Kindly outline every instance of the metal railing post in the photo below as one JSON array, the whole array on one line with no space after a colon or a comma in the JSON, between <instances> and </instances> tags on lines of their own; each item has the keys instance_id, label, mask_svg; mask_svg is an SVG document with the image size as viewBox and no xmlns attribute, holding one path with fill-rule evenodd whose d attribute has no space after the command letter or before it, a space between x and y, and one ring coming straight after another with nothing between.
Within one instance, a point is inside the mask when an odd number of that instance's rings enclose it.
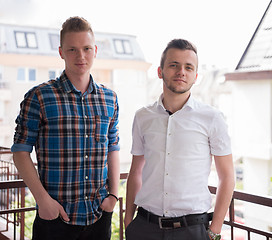
<instances>
[{"instance_id":1,"label":"metal railing post","mask_svg":"<svg viewBox=\"0 0 272 240\"><path fill-rule=\"evenodd\" d=\"M25 213L23 212L21 212L20 223L20 239L23 240L24 240L24 236L25 232L24 227L25 229ZM25 188L21 188L21 208L24 208L25 206Z\"/></svg>"},{"instance_id":2,"label":"metal railing post","mask_svg":"<svg viewBox=\"0 0 272 240\"><path fill-rule=\"evenodd\" d=\"M234 199L232 198L229 209L229 217L231 222L233 223L234 221ZM231 240L234 240L234 229L232 225L231 228Z\"/></svg>"},{"instance_id":3,"label":"metal railing post","mask_svg":"<svg viewBox=\"0 0 272 240\"><path fill-rule=\"evenodd\" d=\"M124 232L123 225L123 199L121 196L119 199L119 236L120 240L123 240L123 230Z\"/></svg>"},{"instance_id":4,"label":"metal railing post","mask_svg":"<svg viewBox=\"0 0 272 240\"><path fill-rule=\"evenodd\" d=\"M14 234L13 238L15 239L13 240L16 240L16 211L14 214L14 229L12 230L14 230L13 234Z\"/></svg>"}]
</instances>

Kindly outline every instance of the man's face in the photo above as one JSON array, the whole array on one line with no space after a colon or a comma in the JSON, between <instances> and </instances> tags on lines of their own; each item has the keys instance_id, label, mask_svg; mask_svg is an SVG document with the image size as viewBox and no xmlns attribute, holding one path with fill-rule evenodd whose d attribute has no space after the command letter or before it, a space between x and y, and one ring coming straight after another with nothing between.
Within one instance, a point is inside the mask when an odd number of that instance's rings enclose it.
<instances>
[{"instance_id":1,"label":"man's face","mask_svg":"<svg viewBox=\"0 0 272 240\"><path fill-rule=\"evenodd\" d=\"M158 74L159 78L163 79L164 88L166 91L170 91L177 94L182 94L189 91L194 83L196 82L197 76L197 67L198 61L197 56L194 51L190 50L182 50L174 48L171 48L167 51L163 69L160 66L158 69Z\"/></svg>"},{"instance_id":2,"label":"man's face","mask_svg":"<svg viewBox=\"0 0 272 240\"><path fill-rule=\"evenodd\" d=\"M75 76L80 77L78 76L88 74L93 64L94 58L96 57L97 49L94 39L93 35L88 30L83 32L69 32L65 34L62 42L62 46L58 49L61 57L65 62L65 70L67 74L71 76Z\"/></svg>"}]
</instances>

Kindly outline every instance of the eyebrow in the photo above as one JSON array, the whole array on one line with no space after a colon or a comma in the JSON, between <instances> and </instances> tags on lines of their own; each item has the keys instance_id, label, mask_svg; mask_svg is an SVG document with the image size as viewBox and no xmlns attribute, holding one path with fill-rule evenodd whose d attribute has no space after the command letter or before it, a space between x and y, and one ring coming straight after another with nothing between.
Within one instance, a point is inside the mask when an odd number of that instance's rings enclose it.
<instances>
[{"instance_id":1,"label":"eyebrow","mask_svg":"<svg viewBox=\"0 0 272 240\"><path fill-rule=\"evenodd\" d=\"M180 64L180 63L176 61L172 61L172 62L167 63L170 64L174 64L172 63L176 64Z\"/></svg>"},{"instance_id":2,"label":"eyebrow","mask_svg":"<svg viewBox=\"0 0 272 240\"><path fill-rule=\"evenodd\" d=\"M174 61L167 63L170 64L179 64L180 66L180 62ZM185 65L189 66L196 67L194 64L190 63L185 63Z\"/></svg>"}]
</instances>

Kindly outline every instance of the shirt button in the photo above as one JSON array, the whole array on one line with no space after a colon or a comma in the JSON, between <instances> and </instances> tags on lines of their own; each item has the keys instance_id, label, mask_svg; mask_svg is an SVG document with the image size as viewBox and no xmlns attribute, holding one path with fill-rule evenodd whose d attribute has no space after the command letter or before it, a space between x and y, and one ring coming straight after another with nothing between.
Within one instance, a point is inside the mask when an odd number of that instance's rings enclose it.
<instances>
[{"instance_id":1,"label":"shirt button","mask_svg":"<svg viewBox=\"0 0 272 240\"><path fill-rule=\"evenodd\" d=\"M85 116L84 116L86 120L88 117L86 114Z\"/></svg>"},{"instance_id":2,"label":"shirt button","mask_svg":"<svg viewBox=\"0 0 272 240\"><path fill-rule=\"evenodd\" d=\"M82 101L84 101L84 97L82 97Z\"/></svg>"},{"instance_id":3,"label":"shirt button","mask_svg":"<svg viewBox=\"0 0 272 240\"><path fill-rule=\"evenodd\" d=\"M88 200L88 196L85 196L85 200Z\"/></svg>"},{"instance_id":4,"label":"shirt button","mask_svg":"<svg viewBox=\"0 0 272 240\"><path fill-rule=\"evenodd\" d=\"M86 160L88 157L88 155L85 155Z\"/></svg>"},{"instance_id":5,"label":"shirt button","mask_svg":"<svg viewBox=\"0 0 272 240\"><path fill-rule=\"evenodd\" d=\"M88 176L85 176L86 181L88 178Z\"/></svg>"},{"instance_id":6,"label":"shirt button","mask_svg":"<svg viewBox=\"0 0 272 240\"><path fill-rule=\"evenodd\" d=\"M85 137L88 138L88 135L86 133Z\"/></svg>"}]
</instances>

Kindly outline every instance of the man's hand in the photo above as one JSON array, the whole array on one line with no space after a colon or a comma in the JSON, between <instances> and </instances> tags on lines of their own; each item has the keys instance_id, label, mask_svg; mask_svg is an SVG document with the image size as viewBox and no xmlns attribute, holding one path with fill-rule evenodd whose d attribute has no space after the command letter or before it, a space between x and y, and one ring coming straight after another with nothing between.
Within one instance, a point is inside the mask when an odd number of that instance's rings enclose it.
<instances>
[{"instance_id":1,"label":"man's hand","mask_svg":"<svg viewBox=\"0 0 272 240\"><path fill-rule=\"evenodd\" d=\"M132 222L133 219L132 218L128 218L127 214L124 219L124 221L125 229L126 229L128 225Z\"/></svg>"},{"instance_id":2,"label":"man's hand","mask_svg":"<svg viewBox=\"0 0 272 240\"><path fill-rule=\"evenodd\" d=\"M38 210L39 214L39 217L45 220L52 220L57 218L60 216L64 221L69 222L70 220L68 217L68 216L64 209L57 201L53 199L49 196L46 200L45 198L44 201L42 203L38 204L39 208Z\"/></svg>"},{"instance_id":3,"label":"man's hand","mask_svg":"<svg viewBox=\"0 0 272 240\"><path fill-rule=\"evenodd\" d=\"M109 212L113 212L113 210L117 201L113 196L110 195L106 198L105 198L100 206L100 208L104 211Z\"/></svg>"}]
</instances>

